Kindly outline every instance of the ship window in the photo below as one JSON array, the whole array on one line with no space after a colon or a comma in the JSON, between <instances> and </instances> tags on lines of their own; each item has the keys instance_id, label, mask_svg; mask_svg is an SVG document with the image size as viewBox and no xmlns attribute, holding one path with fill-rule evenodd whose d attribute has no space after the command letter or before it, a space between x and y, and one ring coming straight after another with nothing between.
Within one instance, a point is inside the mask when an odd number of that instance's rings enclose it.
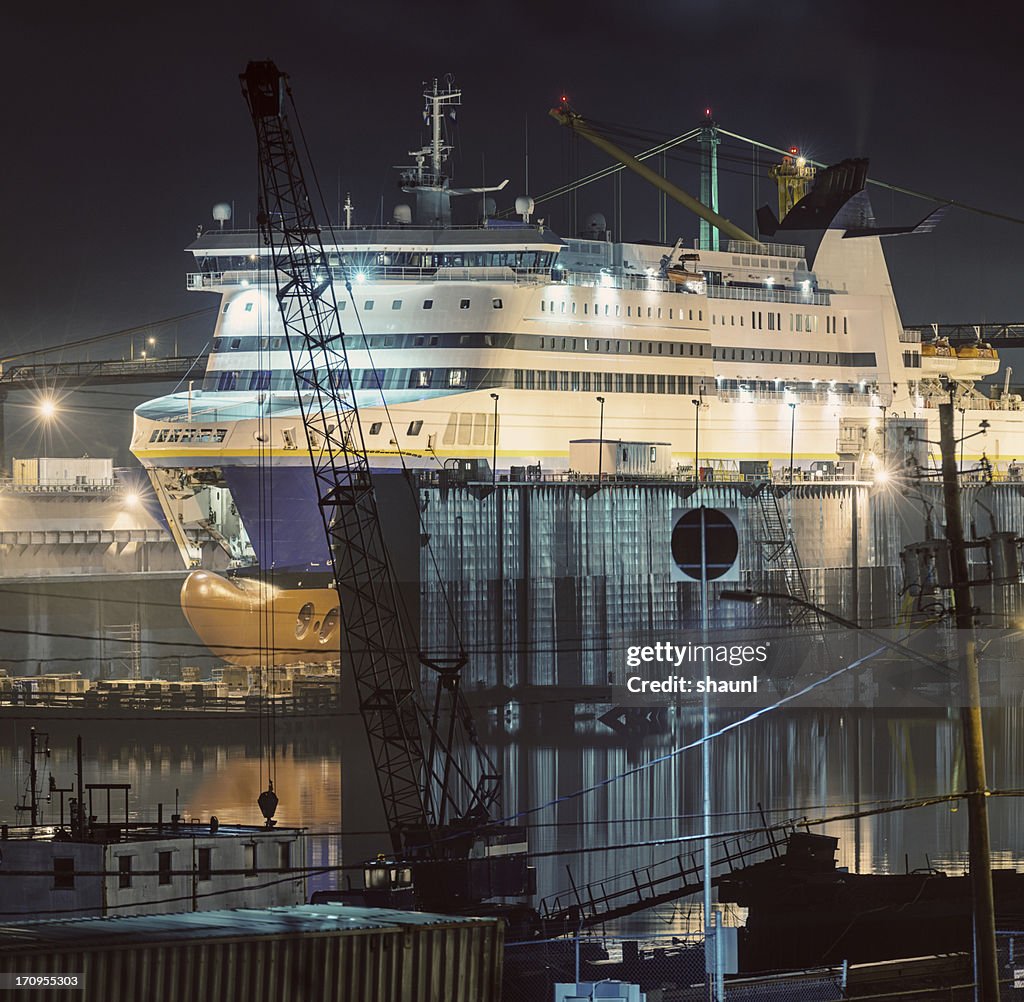
<instances>
[{"instance_id":1,"label":"ship window","mask_svg":"<svg viewBox=\"0 0 1024 1002\"><path fill-rule=\"evenodd\" d=\"M665 375L659 373L656 378L657 392L663 395L666 391L665 384Z\"/></svg>"},{"instance_id":2,"label":"ship window","mask_svg":"<svg viewBox=\"0 0 1024 1002\"><path fill-rule=\"evenodd\" d=\"M252 312L253 306L254 304L251 302L247 302L245 308L245 312Z\"/></svg>"},{"instance_id":3,"label":"ship window","mask_svg":"<svg viewBox=\"0 0 1024 1002\"><path fill-rule=\"evenodd\" d=\"M212 350L215 352L220 350L222 346L222 338L215 338L213 341L213 346Z\"/></svg>"},{"instance_id":4,"label":"ship window","mask_svg":"<svg viewBox=\"0 0 1024 1002\"><path fill-rule=\"evenodd\" d=\"M647 346L648 354L652 354L653 352L653 343L649 342L648 342Z\"/></svg>"},{"instance_id":5,"label":"ship window","mask_svg":"<svg viewBox=\"0 0 1024 1002\"><path fill-rule=\"evenodd\" d=\"M226 314L228 311L230 307L231 303L229 302L225 304L223 308L222 313Z\"/></svg>"},{"instance_id":6,"label":"ship window","mask_svg":"<svg viewBox=\"0 0 1024 1002\"><path fill-rule=\"evenodd\" d=\"M703 320L702 310L698 310L698 320L701 321ZM691 319L692 317L692 310L691 312Z\"/></svg>"},{"instance_id":7,"label":"ship window","mask_svg":"<svg viewBox=\"0 0 1024 1002\"><path fill-rule=\"evenodd\" d=\"M628 305L627 308L627 316L630 317L632 316L632 307Z\"/></svg>"},{"instance_id":8,"label":"ship window","mask_svg":"<svg viewBox=\"0 0 1024 1002\"><path fill-rule=\"evenodd\" d=\"M847 317L844 316L843 321L843 334L846 335L848 331L847 330Z\"/></svg>"},{"instance_id":9,"label":"ship window","mask_svg":"<svg viewBox=\"0 0 1024 1002\"><path fill-rule=\"evenodd\" d=\"M580 372L575 371L571 373L571 390L577 393L580 389Z\"/></svg>"},{"instance_id":10,"label":"ship window","mask_svg":"<svg viewBox=\"0 0 1024 1002\"><path fill-rule=\"evenodd\" d=\"M541 301L541 306L542 312L546 312L546 301L542 300Z\"/></svg>"},{"instance_id":11,"label":"ship window","mask_svg":"<svg viewBox=\"0 0 1024 1002\"><path fill-rule=\"evenodd\" d=\"M614 373L615 387L615 392L624 392L624 375L621 373ZM607 380L610 376L606 374L606 390L607 388Z\"/></svg>"},{"instance_id":12,"label":"ship window","mask_svg":"<svg viewBox=\"0 0 1024 1002\"><path fill-rule=\"evenodd\" d=\"M560 303L560 313L564 314L566 311L565 309L566 305L564 301Z\"/></svg>"},{"instance_id":13,"label":"ship window","mask_svg":"<svg viewBox=\"0 0 1024 1002\"><path fill-rule=\"evenodd\" d=\"M382 422L372 422L369 428L369 434L374 436L379 434L381 430L382 426Z\"/></svg>"},{"instance_id":14,"label":"ship window","mask_svg":"<svg viewBox=\"0 0 1024 1002\"><path fill-rule=\"evenodd\" d=\"M125 855L118 858L118 868L119 888L123 889L132 887L132 856Z\"/></svg>"},{"instance_id":15,"label":"ship window","mask_svg":"<svg viewBox=\"0 0 1024 1002\"><path fill-rule=\"evenodd\" d=\"M400 310L402 306L402 299L396 299L392 301L392 310Z\"/></svg>"},{"instance_id":16,"label":"ship window","mask_svg":"<svg viewBox=\"0 0 1024 1002\"><path fill-rule=\"evenodd\" d=\"M585 303L584 306L584 313L585 315L589 313L589 304Z\"/></svg>"},{"instance_id":17,"label":"ship window","mask_svg":"<svg viewBox=\"0 0 1024 1002\"><path fill-rule=\"evenodd\" d=\"M433 369L420 369L412 371L410 379L410 387L421 388L428 388L431 386Z\"/></svg>"},{"instance_id":18,"label":"ship window","mask_svg":"<svg viewBox=\"0 0 1024 1002\"><path fill-rule=\"evenodd\" d=\"M211 879L212 867L212 849L208 847L198 849L198 870L197 877L199 881L207 881Z\"/></svg>"},{"instance_id":19,"label":"ship window","mask_svg":"<svg viewBox=\"0 0 1024 1002\"><path fill-rule=\"evenodd\" d=\"M460 299L460 310L468 310L470 307L470 299Z\"/></svg>"},{"instance_id":20,"label":"ship window","mask_svg":"<svg viewBox=\"0 0 1024 1002\"><path fill-rule=\"evenodd\" d=\"M625 373L625 392L629 393L633 392L634 386L634 377L632 373Z\"/></svg>"},{"instance_id":21,"label":"ship window","mask_svg":"<svg viewBox=\"0 0 1024 1002\"><path fill-rule=\"evenodd\" d=\"M693 311L691 308L688 312L688 318L691 322L693 319Z\"/></svg>"},{"instance_id":22,"label":"ship window","mask_svg":"<svg viewBox=\"0 0 1024 1002\"><path fill-rule=\"evenodd\" d=\"M255 876L258 872L258 847L256 843L245 844L245 857L246 863L245 870L247 876Z\"/></svg>"},{"instance_id":23,"label":"ship window","mask_svg":"<svg viewBox=\"0 0 1024 1002\"><path fill-rule=\"evenodd\" d=\"M230 391L235 389L237 380L237 372L233 371L225 371L220 374L217 389L221 391Z\"/></svg>"},{"instance_id":24,"label":"ship window","mask_svg":"<svg viewBox=\"0 0 1024 1002\"><path fill-rule=\"evenodd\" d=\"M524 371L517 369L513 371L513 387L517 389L523 389L523 379Z\"/></svg>"},{"instance_id":25,"label":"ship window","mask_svg":"<svg viewBox=\"0 0 1024 1002\"><path fill-rule=\"evenodd\" d=\"M375 304L375 300L364 300L364 311L373 311Z\"/></svg>"},{"instance_id":26,"label":"ship window","mask_svg":"<svg viewBox=\"0 0 1024 1002\"><path fill-rule=\"evenodd\" d=\"M73 857L53 857L53 889L75 889L75 861Z\"/></svg>"},{"instance_id":27,"label":"ship window","mask_svg":"<svg viewBox=\"0 0 1024 1002\"><path fill-rule=\"evenodd\" d=\"M234 350L238 349L241 343L241 339L236 337L231 339L229 343L229 349Z\"/></svg>"},{"instance_id":28,"label":"ship window","mask_svg":"<svg viewBox=\"0 0 1024 1002\"><path fill-rule=\"evenodd\" d=\"M673 308L669 307L669 320L673 319Z\"/></svg>"},{"instance_id":29,"label":"ship window","mask_svg":"<svg viewBox=\"0 0 1024 1002\"><path fill-rule=\"evenodd\" d=\"M423 424L423 420L416 420L409 423L407 430L407 436L416 436L420 434Z\"/></svg>"},{"instance_id":30,"label":"ship window","mask_svg":"<svg viewBox=\"0 0 1024 1002\"><path fill-rule=\"evenodd\" d=\"M525 388L531 390L535 388L535 370L525 370Z\"/></svg>"},{"instance_id":31,"label":"ship window","mask_svg":"<svg viewBox=\"0 0 1024 1002\"><path fill-rule=\"evenodd\" d=\"M502 309L503 307L502 298L493 298L492 301L492 308L497 309Z\"/></svg>"},{"instance_id":32,"label":"ship window","mask_svg":"<svg viewBox=\"0 0 1024 1002\"><path fill-rule=\"evenodd\" d=\"M657 310L657 315L658 319L662 319L662 309L660 306Z\"/></svg>"},{"instance_id":33,"label":"ship window","mask_svg":"<svg viewBox=\"0 0 1024 1002\"><path fill-rule=\"evenodd\" d=\"M171 851L162 851L158 853L158 883L161 885L168 885L172 883L172 855Z\"/></svg>"},{"instance_id":34,"label":"ship window","mask_svg":"<svg viewBox=\"0 0 1024 1002\"><path fill-rule=\"evenodd\" d=\"M583 372L582 375L582 390L586 392L591 390L591 372Z\"/></svg>"},{"instance_id":35,"label":"ship window","mask_svg":"<svg viewBox=\"0 0 1024 1002\"><path fill-rule=\"evenodd\" d=\"M803 314L796 314L796 332L803 332Z\"/></svg>"},{"instance_id":36,"label":"ship window","mask_svg":"<svg viewBox=\"0 0 1024 1002\"><path fill-rule=\"evenodd\" d=\"M558 389L558 375L557 371L552 370L547 373L548 390L554 391Z\"/></svg>"},{"instance_id":37,"label":"ship window","mask_svg":"<svg viewBox=\"0 0 1024 1002\"><path fill-rule=\"evenodd\" d=\"M439 343L439 337L435 335L429 338L429 346L437 346Z\"/></svg>"},{"instance_id":38,"label":"ship window","mask_svg":"<svg viewBox=\"0 0 1024 1002\"><path fill-rule=\"evenodd\" d=\"M652 309L651 307L647 307L647 317L650 318L652 317Z\"/></svg>"},{"instance_id":39,"label":"ship window","mask_svg":"<svg viewBox=\"0 0 1024 1002\"><path fill-rule=\"evenodd\" d=\"M449 387L462 387L466 385L467 374L467 370L463 369L450 369L448 375L448 383Z\"/></svg>"},{"instance_id":40,"label":"ship window","mask_svg":"<svg viewBox=\"0 0 1024 1002\"><path fill-rule=\"evenodd\" d=\"M417 336L414 341L414 346L417 347L423 346L425 342L424 336Z\"/></svg>"},{"instance_id":41,"label":"ship window","mask_svg":"<svg viewBox=\"0 0 1024 1002\"><path fill-rule=\"evenodd\" d=\"M577 304L574 300L571 305L571 314L575 314L577 310Z\"/></svg>"},{"instance_id":42,"label":"ship window","mask_svg":"<svg viewBox=\"0 0 1024 1002\"><path fill-rule=\"evenodd\" d=\"M249 390L266 390L270 388L271 374L269 370L256 370L250 376L248 387Z\"/></svg>"},{"instance_id":43,"label":"ship window","mask_svg":"<svg viewBox=\"0 0 1024 1002\"><path fill-rule=\"evenodd\" d=\"M425 299L423 302L423 310L432 310L434 303L433 299Z\"/></svg>"},{"instance_id":44,"label":"ship window","mask_svg":"<svg viewBox=\"0 0 1024 1002\"><path fill-rule=\"evenodd\" d=\"M347 306L347 302L346 301L342 301L338 303L338 307L339 311L343 311L345 310Z\"/></svg>"}]
</instances>

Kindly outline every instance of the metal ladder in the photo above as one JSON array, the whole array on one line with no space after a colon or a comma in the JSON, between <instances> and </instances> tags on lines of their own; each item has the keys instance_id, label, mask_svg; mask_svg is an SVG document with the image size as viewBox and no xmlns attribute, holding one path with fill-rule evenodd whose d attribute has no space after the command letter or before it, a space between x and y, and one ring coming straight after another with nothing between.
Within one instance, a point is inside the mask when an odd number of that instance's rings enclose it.
<instances>
[{"instance_id":1,"label":"metal ladder","mask_svg":"<svg viewBox=\"0 0 1024 1002\"><path fill-rule=\"evenodd\" d=\"M787 593L794 598L804 602L812 602L790 528L784 519L779 506L776 488L771 484L765 483L757 493L765 532L762 544L765 563L769 568L781 570ZM790 609L793 623L809 618L820 623L820 617L810 609L794 605Z\"/></svg>"}]
</instances>

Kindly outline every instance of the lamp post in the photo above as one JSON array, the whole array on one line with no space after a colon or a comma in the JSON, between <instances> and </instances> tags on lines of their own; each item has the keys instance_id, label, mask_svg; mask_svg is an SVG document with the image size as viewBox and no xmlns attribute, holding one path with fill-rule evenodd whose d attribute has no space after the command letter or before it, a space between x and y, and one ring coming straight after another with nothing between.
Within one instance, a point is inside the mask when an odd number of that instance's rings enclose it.
<instances>
[{"instance_id":1,"label":"lamp post","mask_svg":"<svg viewBox=\"0 0 1024 1002\"><path fill-rule=\"evenodd\" d=\"M788 405L791 411L791 434L790 451L789 474L789 485L792 490L794 477L794 454L795 432L795 411L797 405L795 401L791 401Z\"/></svg>"},{"instance_id":2,"label":"lamp post","mask_svg":"<svg viewBox=\"0 0 1024 1002\"><path fill-rule=\"evenodd\" d=\"M700 477L699 458L699 420L702 400L699 398L694 398L690 401L695 407L695 435L694 458L694 479L695 483L699 481Z\"/></svg>"},{"instance_id":3,"label":"lamp post","mask_svg":"<svg viewBox=\"0 0 1024 1002\"><path fill-rule=\"evenodd\" d=\"M498 426L498 408L499 394L492 392L490 395L494 402L494 419L493 438L492 461L492 487L496 486L496 460L497 448Z\"/></svg>"},{"instance_id":4,"label":"lamp post","mask_svg":"<svg viewBox=\"0 0 1024 1002\"><path fill-rule=\"evenodd\" d=\"M603 396L597 396L596 399L600 406L599 431L599 452L598 477L599 485L602 479L603 469L603 418L605 399Z\"/></svg>"}]
</instances>

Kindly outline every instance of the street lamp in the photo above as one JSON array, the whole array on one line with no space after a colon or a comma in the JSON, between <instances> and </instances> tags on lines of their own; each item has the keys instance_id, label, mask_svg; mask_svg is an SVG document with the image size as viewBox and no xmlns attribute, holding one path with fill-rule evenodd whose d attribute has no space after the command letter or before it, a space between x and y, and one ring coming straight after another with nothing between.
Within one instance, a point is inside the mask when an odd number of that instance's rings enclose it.
<instances>
[{"instance_id":1,"label":"street lamp","mask_svg":"<svg viewBox=\"0 0 1024 1002\"><path fill-rule=\"evenodd\" d=\"M695 484L699 479L699 419L702 402L703 388L701 388L700 398L694 398L690 401L695 407L695 436L694 459L694 478Z\"/></svg>"},{"instance_id":2,"label":"street lamp","mask_svg":"<svg viewBox=\"0 0 1024 1002\"><path fill-rule=\"evenodd\" d=\"M603 419L605 400L604 396L597 396L596 399L600 406L599 437L599 452L598 477L599 485L602 479L603 453Z\"/></svg>"},{"instance_id":3,"label":"street lamp","mask_svg":"<svg viewBox=\"0 0 1024 1002\"><path fill-rule=\"evenodd\" d=\"M791 435L790 452L789 475L789 485L792 489L794 476L794 454L795 432L795 411L797 405L795 401L791 401L788 405L791 411Z\"/></svg>"},{"instance_id":4,"label":"street lamp","mask_svg":"<svg viewBox=\"0 0 1024 1002\"><path fill-rule=\"evenodd\" d=\"M498 430L498 408L499 394L493 392L489 395L494 402L494 418L493 439L492 462L492 487L496 485L496 458Z\"/></svg>"}]
</instances>

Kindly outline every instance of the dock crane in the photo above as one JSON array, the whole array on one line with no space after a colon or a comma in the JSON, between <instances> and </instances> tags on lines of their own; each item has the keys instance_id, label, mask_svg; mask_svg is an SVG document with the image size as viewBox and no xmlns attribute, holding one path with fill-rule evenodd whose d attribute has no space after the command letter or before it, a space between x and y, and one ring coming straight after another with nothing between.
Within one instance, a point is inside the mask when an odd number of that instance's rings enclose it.
<instances>
[{"instance_id":1,"label":"dock crane","mask_svg":"<svg viewBox=\"0 0 1024 1002\"><path fill-rule=\"evenodd\" d=\"M613 158L674 200L688 209L732 239L758 245L760 241L679 187L660 175L617 145L598 133L581 115L571 109L564 97L559 106L549 111L551 117Z\"/></svg>"},{"instance_id":2,"label":"dock crane","mask_svg":"<svg viewBox=\"0 0 1024 1002\"><path fill-rule=\"evenodd\" d=\"M250 62L240 80L256 133L259 165L258 223L270 260L339 601L344 653L343 670L351 671L387 822L392 852L365 866L365 902L457 911L530 912L524 904L486 904L496 898L523 899L534 893L535 871L527 865L525 827L495 824L492 816L501 794L502 776L479 743L459 682L465 658L432 659L422 652L404 614L384 535L349 363L349 346L362 335L343 332L332 277L314 207L315 186L307 184L308 149L299 152L285 107L295 114L287 76L272 62ZM428 710L421 692L420 677L424 667L436 675L436 699Z\"/></svg>"}]
</instances>

